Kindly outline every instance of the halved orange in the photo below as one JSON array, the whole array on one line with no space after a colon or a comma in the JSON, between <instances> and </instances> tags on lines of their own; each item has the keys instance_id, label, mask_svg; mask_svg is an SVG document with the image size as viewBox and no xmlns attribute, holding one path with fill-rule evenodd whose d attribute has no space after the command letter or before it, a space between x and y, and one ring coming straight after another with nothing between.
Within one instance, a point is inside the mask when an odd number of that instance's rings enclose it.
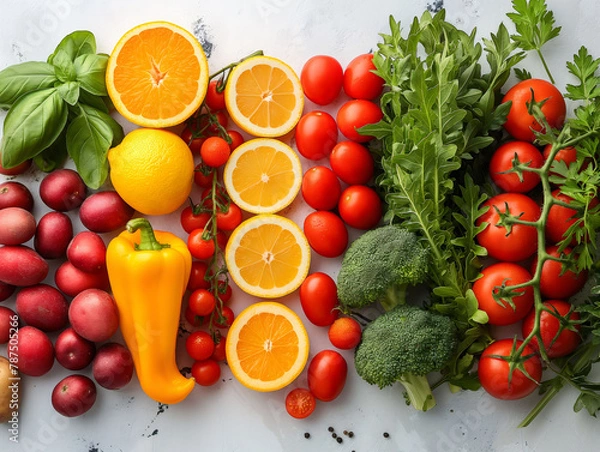
<instances>
[{"instance_id":1,"label":"halved orange","mask_svg":"<svg viewBox=\"0 0 600 452\"><path fill-rule=\"evenodd\" d=\"M252 304L237 315L228 332L226 344L226 355L228 364L233 374L239 382L250 389L263 392L274 391L281 389L293 382L303 370L307 362L310 348L308 334L299 316L288 307L278 302L263 301Z\"/></svg>"},{"instance_id":2,"label":"halved orange","mask_svg":"<svg viewBox=\"0 0 600 452\"><path fill-rule=\"evenodd\" d=\"M256 56L247 59L238 64L230 73L225 90L225 100L227 109L234 122L243 130L252 135L259 137L281 137L293 129L301 117L304 105L304 97L300 81L297 75L291 67L279 59L268 56Z\"/></svg>"},{"instance_id":3,"label":"halved orange","mask_svg":"<svg viewBox=\"0 0 600 452\"><path fill-rule=\"evenodd\" d=\"M311 253L309 244L303 232L293 221L279 215L267 214L261 214L247 219L233 231L227 243L225 254L226 264L230 275L237 286L248 294L263 298L276 298L284 296L296 290L306 278L310 265Z\"/></svg>"},{"instance_id":4,"label":"halved orange","mask_svg":"<svg viewBox=\"0 0 600 452\"><path fill-rule=\"evenodd\" d=\"M226 164L223 174L223 182L233 202L245 211L253 213L276 213L288 206L295 198L300 190L302 179L302 168L300 160L295 151L286 144L276 139L270 138L257 138L248 141L239 146L233 151Z\"/></svg>"},{"instance_id":5,"label":"halved orange","mask_svg":"<svg viewBox=\"0 0 600 452\"><path fill-rule=\"evenodd\" d=\"M138 25L124 34L117 43L109 58L106 71L106 83L109 96L118 112L129 121L143 127L163 128L181 124L199 108L206 94L209 78L207 59L200 43L190 32L179 26L168 22L156 21Z\"/></svg>"}]
</instances>

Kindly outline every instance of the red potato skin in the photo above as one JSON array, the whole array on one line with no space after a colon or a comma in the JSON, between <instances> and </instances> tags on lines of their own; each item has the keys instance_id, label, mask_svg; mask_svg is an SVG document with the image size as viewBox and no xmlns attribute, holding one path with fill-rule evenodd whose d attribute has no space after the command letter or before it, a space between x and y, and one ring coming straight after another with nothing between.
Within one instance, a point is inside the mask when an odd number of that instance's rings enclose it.
<instances>
[{"instance_id":1,"label":"red potato skin","mask_svg":"<svg viewBox=\"0 0 600 452\"><path fill-rule=\"evenodd\" d=\"M2 155L0 152L0 174L9 176L13 176L21 174L27 171L31 166L33 160L29 159L15 166L10 168L6 168L2 166Z\"/></svg>"},{"instance_id":2,"label":"red potato skin","mask_svg":"<svg viewBox=\"0 0 600 452\"><path fill-rule=\"evenodd\" d=\"M110 287L107 271L103 270L95 273L84 272L76 267L70 262L66 261L58 267L54 275L55 283L59 290L68 296L73 297L86 290L91 289L99 289L108 291Z\"/></svg>"},{"instance_id":3,"label":"red potato skin","mask_svg":"<svg viewBox=\"0 0 600 452\"><path fill-rule=\"evenodd\" d=\"M54 287L47 284L40 284L23 288L17 293L15 308L22 321L28 325L33 326L45 332L50 332L57 331L65 327L68 322L68 302L62 293Z\"/></svg>"},{"instance_id":4,"label":"red potato skin","mask_svg":"<svg viewBox=\"0 0 600 452\"><path fill-rule=\"evenodd\" d=\"M27 210L20 207L8 207L0 210L0 244L5 245L18 245L23 244L31 239L35 235L36 229L36 221L32 213Z\"/></svg>"},{"instance_id":5,"label":"red potato skin","mask_svg":"<svg viewBox=\"0 0 600 452\"><path fill-rule=\"evenodd\" d=\"M34 204L34 199L29 189L22 183L15 181L8 181L0 184L0 210L9 207L20 207L26 209L24 210L32 211Z\"/></svg>"},{"instance_id":6,"label":"red potato skin","mask_svg":"<svg viewBox=\"0 0 600 452\"><path fill-rule=\"evenodd\" d=\"M10 337L16 326L18 326L18 317L16 313L11 309L4 306L0 306L0 344L5 344L9 342Z\"/></svg>"},{"instance_id":7,"label":"red potato skin","mask_svg":"<svg viewBox=\"0 0 600 452\"><path fill-rule=\"evenodd\" d=\"M133 360L130 352L126 347L118 343L112 342L101 345L93 361L92 368L93 376L96 382L101 386L107 389L112 390L120 389L128 384L131 380L133 376L134 368Z\"/></svg>"},{"instance_id":8,"label":"red potato skin","mask_svg":"<svg viewBox=\"0 0 600 452\"><path fill-rule=\"evenodd\" d=\"M34 376L41 376L49 372L53 366L55 358L54 349L53 345L46 333L32 326L25 326L20 328L15 335L18 348L18 367L20 372L25 375Z\"/></svg>"},{"instance_id":9,"label":"red potato skin","mask_svg":"<svg viewBox=\"0 0 600 452\"><path fill-rule=\"evenodd\" d=\"M124 227L128 221L132 218L135 212L115 191L104 191L95 193L86 198L82 204L79 211L79 216L82 223L88 230L98 233L103 233L115 231Z\"/></svg>"},{"instance_id":10,"label":"red potato skin","mask_svg":"<svg viewBox=\"0 0 600 452\"><path fill-rule=\"evenodd\" d=\"M67 249L67 259L76 267L84 272L93 273L98 272L106 268L106 245L101 237L97 233L90 231L82 231L76 235L71 241Z\"/></svg>"},{"instance_id":11,"label":"red potato skin","mask_svg":"<svg viewBox=\"0 0 600 452\"><path fill-rule=\"evenodd\" d=\"M46 213L39 221L34 239L34 247L39 254L46 259L56 259L65 257L67 248L73 237L73 227L72 222L69 216L61 212L54 211Z\"/></svg>"},{"instance_id":12,"label":"red potato skin","mask_svg":"<svg viewBox=\"0 0 600 452\"><path fill-rule=\"evenodd\" d=\"M0 302L4 301L11 297L17 288L13 285L5 283L1 281L0 282Z\"/></svg>"},{"instance_id":13,"label":"red potato skin","mask_svg":"<svg viewBox=\"0 0 600 452\"><path fill-rule=\"evenodd\" d=\"M95 403L97 396L97 391L95 383L88 377L84 375L77 374L66 377L58 383L53 390L51 397L51 402L55 410L62 415L66 417L77 417L89 411Z\"/></svg>"},{"instance_id":14,"label":"red potato skin","mask_svg":"<svg viewBox=\"0 0 600 452\"><path fill-rule=\"evenodd\" d=\"M56 170L45 176L40 184L39 191L40 197L47 206L54 210L63 212L73 210L80 207L87 195L87 188L79 174L73 170L64 168Z\"/></svg>"},{"instance_id":15,"label":"red potato skin","mask_svg":"<svg viewBox=\"0 0 600 452\"><path fill-rule=\"evenodd\" d=\"M107 291L96 289L88 289L77 295L71 302L69 309L69 320L73 329L81 336L93 342L102 342L108 340L117 330L119 326L119 313L114 299Z\"/></svg>"},{"instance_id":16,"label":"red potato skin","mask_svg":"<svg viewBox=\"0 0 600 452\"><path fill-rule=\"evenodd\" d=\"M91 364L96 353L96 347L94 343L77 334L73 328L69 327L62 331L57 338L55 342L55 351L56 359L60 365L69 370L82 370Z\"/></svg>"},{"instance_id":17,"label":"red potato skin","mask_svg":"<svg viewBox=\"0 0 600 452\"><path fill-rule=\"evenodd\" d=\"M24 245L7 246L0 247L0 281L12 285L19 287L31 286L42 282L48 274L49 270L49 264L36 251Z\"/></svg>"}]
</instances>

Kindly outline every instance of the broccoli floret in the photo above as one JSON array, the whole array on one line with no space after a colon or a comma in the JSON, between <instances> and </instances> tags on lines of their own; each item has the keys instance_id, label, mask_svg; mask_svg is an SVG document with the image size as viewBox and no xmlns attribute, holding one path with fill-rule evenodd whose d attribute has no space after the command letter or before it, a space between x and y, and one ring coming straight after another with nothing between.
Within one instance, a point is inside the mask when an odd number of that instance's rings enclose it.
<instances>
[{"instance_id":1,"label":"broccoli floret","mask_svg":"<svg viewBox=\"0 0 600 452\"><path fill-rule=\"evenodd\" d=\"M381 388L391 385L397 381L403 384L406 391L408 401L418 410L425 411L435 406L436 402L427 378L427 373L441 371L453 355L458 343L457 330L451 319L446 316L411 305L400 305L378 317L366 326L363 332L361 342L355 350L355 368L360 377L369 383L377 385Z\"/></svg>"},{"instance_id":2,"label":"broccoli floret","mask_svg":"<svg viewBox=\"0 0 600 452\"><path fill-rule=\"evenodd\" d=\"M429 250L419 240L416 234L395 225L387 225L366 232L353 242L345 253L337 279L338 297L342 309L347 310L365 307L375 302L380 302L387 311L406 300L406 288L424 281L427 274L429 259Z\"/></svg>"}]
</instances>

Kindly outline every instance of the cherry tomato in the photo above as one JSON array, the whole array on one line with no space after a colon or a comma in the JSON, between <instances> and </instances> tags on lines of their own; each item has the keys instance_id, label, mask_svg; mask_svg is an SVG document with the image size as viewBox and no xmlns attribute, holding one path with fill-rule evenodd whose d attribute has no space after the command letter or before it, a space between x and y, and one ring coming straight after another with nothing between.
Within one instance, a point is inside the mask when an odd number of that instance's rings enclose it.
<instances>
[{"instance_id":1,"label":"cherry tomato","mask_svg":"<svg viewBox=\"0 0 600 452\"><path fill-rule=\"evenodd\" d=\"M193 138L193 128L187 125L181 132L180 136L186 143L190 149L191 152L195 155L200 155L200 150L202 145L205 140L205 137L199 137Z\"/></svg>"},{"instance_id":2,"label":"cherry tomato","mask_svg":"<svg viewBox=\"0 0 600 452\"><path fill-rule=\"evenodd\" d=\"M303 90L307 98L316 104L321 105L328 105L336 99L342 89L343 79L343 69L340 63L333 57L326 55L317 55L310 58L304 65L301 71L300 78Z\"/></svg>"},{"instance_id":3,"label":"cherry tomato","mask_svg":"<svg viewBox=\"0 0 600 452\"><path fill-rule=\"evenodd\" d=\"M561 128L564 123L566 115L566 104L564 98L559 90L553 85L547 81L540 79L528 79L520 82L513 86L505 95L502 100L503 103L509 101L513 102L504 125L505 130L514 138L518 140L533 142L535 138L534 131L542 131L542 127L528 111L527 104L531 102L532 98L537 102L545 101L541 109L550 127L555 128Z\"/></svg>"},{"instance_id":4,"label":"cherry tomato","mask_svg":"<svg viewBox=\"0 0 600 452\"><path fill-rule=\"evenodd\" d=\"M372 188L362 185L353 185L348 187L343 191L338 205L339 213L343 221L353 228L364 230L370 229L376 226L380 221L382 214L382 205L380 197Z\"/></svg>"},{"instance_id":5,"label":"cherry tomato","mask_svg":"<svg viewBox=\"0 0 600 452\"><path fill-rule=\"evenodd\" d=\"M229 123L229 117L226 111L224 109L222 110L212 112L213 117L211 118L211 122L208 127L208 133L215 136L219 135L222 129L226 129Z\"/></svg>"},{"instance_id":6,"label":"cherry tomato","mask_svg":"<svg viewBox=\"0 0 600 452\"><path fill-rule=\"evenodd\" d=\"M186 206L181 212L180 217L180 222L184 230L189 234L195 229L204 228L207 223L211 217L210 213L206 212L201 212L197 214L194 214L194 207L190 206Z\"/></svg>"},{"instance_id":7,"label":"cherry tomato","mask_svg":"<svg viewBox=\"0 0 600 452\"><path fill-rule=\"evenodd\" d=\"M488 314L490 325L507 325L515 323L524 318L533 306L534 300L534 292L531 286L520 290L511 298L504 298L497 301L494 297L494 293L498 293L498 288L518 285L529 281L533 278L528 270L517 264L509 262L501 262L490 265L482 270L482 276L473 283L473 290L478 301L480 309Z\"/></svg>"},{"instance_id":8,"label":"cherry tomato","mask_svg":"<svg viewBox=\"0 0 600 452\"><path fill-rule=\"evenodd\" d=\"M237 147L245 142L244 138L241 133L235 130L227 130L227 135L228 133L230 140L231 138L231 142L229 146L232 153Z\"/></svg>"},{"instance_id":9,"label":"cherry tomato","mask_svg":"<svg viewBox=\"0 0 600 452\"><path fill-rule=\"evenodd\" d=\"M363 99L372 100L376 98L382 93L384 86L384 80L373 72L376 68L373 62L373 54L369 53L360 55L353 59L347 66L344 72L343 81L343 88L346 94L351 97L357 99Z\"/></svg>"},{"instance_id":10,"label":"cherry tomato","mask_svg":"<svg viewBox=\"0 0 600 452\"><path fill-rule=\"evenodd\" d=\"M322 350L313 357L310 362L308 368L308 385L311 392L316 399L326 402L332 401L340 395L345 385L348 370L347 363L343 356L335 350Z\"/></svg>"},{"instance_id":11,"label":"cherry tomato","mask_svg":"<svg viewBox=\"0 0 600 452\"><path fill-rule=\"evenodd\" d=\"M524 171L520 174L512 171L514 163L528 164L529 168L541 168L544 162L544 159L541 153L533 144L523 141L510 141L498 147L492 156L489 166L489 171L492 181L501 189L506 192L526 193L530 191L540 183L540 178L539 174L532 172Z\"/></svg>"},{"instance_id":12,"label":"cherry tomato","mask_svg":"<svg viewBox=\"0 0 600 452\"><path fill-rule=\"evenodd\" d=\"M202 289L197 289L192 292L189 297L188 304L189 307L195 315L203 317L210 315L214 311L216 304L216 300L213 294L208 289L200 288Z\"/></svg>"},{"instance_id":13,"label":"cherry tomato","mask_svg":"<svg viewBox=\"0 0 600 452\"><path fill-rule=\"evenodd\" d=\"M212 187L214 176L215 178L215 171L214 169L203 164L201 163L196 165L194 172L194 181L196 185L203 188L207 188Z\"/></svg>"},{"instance_id":14,"label":"cherry tomato","mask_svg":"<svg viewBox=\"0 0 600 452\"><path fill-rule=\"evenodd\" d=\"M196 383L202 386L211 386L217 383L221 375L221 368L218 362L210 358L208 359L194 362L191 369L191 373Z\"/></svg>"},{"instance_id":15,"label":"cherry tomato","mask_svg":"<svg viewBox=\"0 0 600 452\"><path fill-rule=\"evenodd\" d=\"M228 306L223 306L221 309L222 318L215 316L213 323L214 327L226 329L230 327L233 322L235 315L232 309Z\"/></svg>"},{"instance_id":16,"label":"cherry tomato","mask_svg":"<svg viewBox=\"0 0 600 452\"><path fill-rule=\"evenodd\" d=\"M210 137L205 140L201 147L200 154L204 164L214 168L220 167L226 163L231 153L231 150L227 141L220 137L214 136L215 137Z\"/></svg>"},{"instance_id":17,"label":"cherry tomato","mask_svg":"<svg viewBox=\"0 0 600 452\"><path fill-rule=\"evenodd\" d=\"M337 257L343 254L348 244L348 232L344 223L338 215L329 211L316 211L308 214L304 221L304 232L311 248L317 253L322 256L330 258Z\"/></svg>"},{"instance_id":18,"label":"cherry tomato","mask_svg":"<svg viewBox=\"0 0 600 452\"><path fill-rule=\"evenodd\" d=\"M578 346L581 342L581 337L579 333L579 325L573 325L569 328L564 327L560 332L561 324L567 321L567 315L569 321L578 321L580 317L579 313L573 311L570 303L560 300L548 300L543 303L544 309L540 314L540 324L539 329L544 347L549 358L555 358L565 356L571 354ZM531 310L523 321L522 328L522 334L524 338L529 336L534 329L535 319L535 310ZM535 350L539 349L538 340L537 336L534 336L530 343Z\"/></svg>"},{"instance_id":19,"label":"cherry tomato","mask_svg":"<svg viewBox=\"0 0 600 452\"><path fill-rule=\"evenodd\" d=\"M316 407L316 400L312 393L307 388L295 388L286 395L285 404L287 413L294 418L301 419L308 417L313 413Z\"/></svg>"},{"instance_id":20,"label":"cherry tomato","mask_svg":"<svg viewBox=\"0 0 600 452\"><path fill-rule=\"evenodd\" d=\"M331 343L335 348L346 350L354 349L360 342L362 335L362 329L360 324L354 319L350 317L341 317L336 319L332 325L330 325L328 332L328 336Z\"/></svg>"},{"instance_id":21,"label":"cherry tomato","mask_svg":"<svg viewBox=\"0 0 600 452\"><path fill-rule=\"evenodd\" d=\"M335 119L328 113L316 110L303 115L296 127L295 134L296 145L299 153L304 157L311 160L317 160L328 157L337 142L338 131Z\"/></svg>"},{"instance_id":22,"label":"cherry tomato","mask_svg":"<svg viewBox=\"0 0 600 452\"><path fill-rule=\"evenodd\" d=\"M193 261L192 263L190 275L187 286L187 290L191 292L200 288L206 289L210 288L210 282L206 278L206 273L208 269L208 263L201 261Z\"/></svg>"},{"instance_id":23,"label":"cherry tomato","mask_svg":"<svg viewBox=\"0 0 600 452\"><path fill-rule=\"evenodd\" d=\"M571 270L566 270L563 274L563 263L550 259L544 262L541 272L540 285L540 289L542 296L548 299L567 299L580 291L586 283L588 275L587 271L576 273ZM558 246L548 246L545 251L552 257L558 259L561 255L558 251ZM534 260L531 273L533 274L537 267L537 260ZM567 247L563 252L567 257L571 253L571 249Z\"/></svg>"},{"instance_id":24,"label":"cherry tomato","mask_svg":"<svg viewBox=\"0 0 600 452\"><path fill-rule=\"evenodd\" d=\"M211 335L204 331L195 331L190 334L186 340L185 345L188 355L195 360L204 360L210 358L213 353L215 345Z\"/></svg>"},{"instance_id":25,"label":"cherry tomato","mask_svg":"<svg viewBox=\"0 0 600 452\"><path fill-rule=\"evenodd\" d=\"M340 131L344 136L350 140L361 143L369 141L374 137L361 134L356 130L366 125L377 123L384 117L379 105L371 101L363 99L355 99L346 102L338 110L336 119Z\"/></svg>"},{"instance_id":26,"label":"cherry tomato","mask_svg":"<svg viewBox=\"0 0 600 452\"><path fill-rule=\"evenodd\" d=\"M188 248L193 257L197 259L209 259L214 255L215 251L215 244L213 238L204 239L203 237L205 229L203 228L198 228L189 233L187 242Z\"/></svg>"},{"instance_id":27,"label":"cherry tomato","mask_svg":"<svg viewBox=\"0 0 600 452\"><path fill-rule=\"evenodd\" d=\"M217 224L218 229L225 231L231 231L235 229L242 221L242 213L241 209L237 205L232 202L229 202L227 211L224 212L217 208L216 218Z\"/></svg>"},{"instance_id":28,"label":"cherry tomato","mask_svg":"<svg viewBox=\"0 0 600 452\"><path fill-rule=\"evenodd\" d=\"M532 393L537 388L542 376L542 367L540 359L534 355L534 349L526 345L522 356L533 355L523 363L526 374L516 368L510 376L509 362L501 357L510 357L513 346L513 339L501 339L490 344L481 355L478 366L478 374L482 387L493 397L505 400L514 400L522 398ZM515 347L519 347L523 342L516 341Z\"/></svg>"},{"instance_id":29,"label":"cherry tomato","mask_svg":"<svg viewBox=\"0 0 600 452\"><path fill-rule=\"evenodd\" d=\"M195 327L199 327L205 323L206 319L205 317L197 316L187 305L184 312L184 316L186 320L191 326Z\"/></svg>"},{"instance_id":30,"label":"cherry tomato","mask_svg":"<svg viewBox=\"0 0 600 452\"><path fill-rule=\"evenodd\" d=\"M226 361L226 336L218 333L215 342L215 348L212 356L210 357L214 360L218 362Z\"/></svg>"},{"instance_id":31,"label":"cherry tomato","mask_svg":"<svg viewBox=\"0 0 600 452\"><path fill-rule=\"evenodd\" d=\"M325 273L321 272L316 272L307 276L301 285L299 291L299 296L302 308L305 315L310 322L317 326L330 326L339 316L337 292L337 286L332 277Z\"/></svg>"},{"instance_id":32,"label":"cherry tomato","mask_svg":"<svg viewBox=\"0 0 600 452\"><path fill-rule=\"evenodd\" d=\"M477 221L478 226L483 223L488 223L484 230L476 236L479 244L487 249L488 255L499 260L511 262L517 262L529 258L537 251L537 231L533 226L518 224L513 224L509 235L505 226L498 225L500 218L499 212L504 213L508 210L511 215L519 218L524 221L537 221L541 214L540 207L528 196L518 193L503 193L489 199L481 206L489 209Z\"/></svg>"},{"instance_id":33,"label":"cherry tomato","mask_svg":"<svg viewBox=\"0 0 600 452\"><path fill-rule=\"evenodd\" d=\"M316 210L324 210L322 211L332 210L337 207L342 191L341 184L334 172L330 169L321 165L312 167L304 173L301 187L301 191L303 198L309 206Z\"/></svg>"},{"instance_id":34,"label":"cherry tomato","mask_svg":"<svg viewBox=\"0 0 600 452\"><path fill-rule=\"evenodd\" d=\"M374 173L374 163L372 155L367 148L360 144L352 141L341 141L333 149L330 155L330 164L333 171L339 179L349 185L365 185L370 181Z\"/></svg>"},{"instance_id":35,"label":"cherry tomato","mask_svg":"<svg viewBox=\"0 0 600 452\"><path fill-rule=\"evenodd\" d=\"M558 162L564 162L566 165L568 167L577 161L577 152L576 148L571 146L561 149L555 154L554 159L553 166ZM552 144L547 144L543 150L543 156L546 161L549 158L552 151Z\"/></svg>"},{"instance_id":36,"label":"cherry tomato","mask_svg":"<svg viewBox=\"0 0 600 452\"><path fill-rule=\"evenodd\" d=\"M226 107L224 95L224 90L222 84L222 80L211 80L208 86L207 92L204 101L210 110L215 111L220 110L224 110Z\"/></svg>"},{"instance_id":37,"label":"cherry tomato","mask_svg":"<svg viewBox=\"0 0 600 452\"><path fill-rule=\"evenodd\" d=\"M223 280L219 280L217 284L218 286L219 291L218 295L220 299L223 303L226 303L231 299L232 295L232 290L231 286L224 281Z\"/></svg>"},{"instance_id":38,"label":"cherry tomato","mask_svg":"<svg viewBox=\"0 0 600 452\"><path fill-rule=\"evenodd\" d=\"M549 210L545 226L545 232L547 240L556 245L563 240L567 231L571 225L578 221L578 214L577 210L558 204L553 204ZM557 189L552 192L552 197L560 202L568 204L572 203L572 198L562 193ZM594 198L590 204L590 208L595 207L598 203L598 199ZM569 245L574 246L578 243L575 236ZM581 238L584 241L590 238L586 236ZM583 228L583 224L580 223L582 233L584 232Z\"/></svg>"}]
</instances>

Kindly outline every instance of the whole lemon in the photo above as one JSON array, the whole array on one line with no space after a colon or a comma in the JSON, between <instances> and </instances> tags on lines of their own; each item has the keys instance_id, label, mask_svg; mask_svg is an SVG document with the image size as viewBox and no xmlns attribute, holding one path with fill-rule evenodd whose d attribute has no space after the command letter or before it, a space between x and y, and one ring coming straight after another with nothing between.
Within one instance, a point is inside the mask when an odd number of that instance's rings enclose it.
<instances>
[{"instance_id":1,"label":"whole lemon","mask_svg":"<svg viewBox=\"0 0 600 452\"><path fill-rule=\"evenodd\" d=\"M186 200L190 194L193 182L194 162L191 152L184 140L174 133L163 129L140 128L129 132L119 145L110 149L108 153L108 159L110 166L110 179L117 193L133 208L144 215L163 215L171 213L178 209Z\"/></svg>"}]
</instances>

